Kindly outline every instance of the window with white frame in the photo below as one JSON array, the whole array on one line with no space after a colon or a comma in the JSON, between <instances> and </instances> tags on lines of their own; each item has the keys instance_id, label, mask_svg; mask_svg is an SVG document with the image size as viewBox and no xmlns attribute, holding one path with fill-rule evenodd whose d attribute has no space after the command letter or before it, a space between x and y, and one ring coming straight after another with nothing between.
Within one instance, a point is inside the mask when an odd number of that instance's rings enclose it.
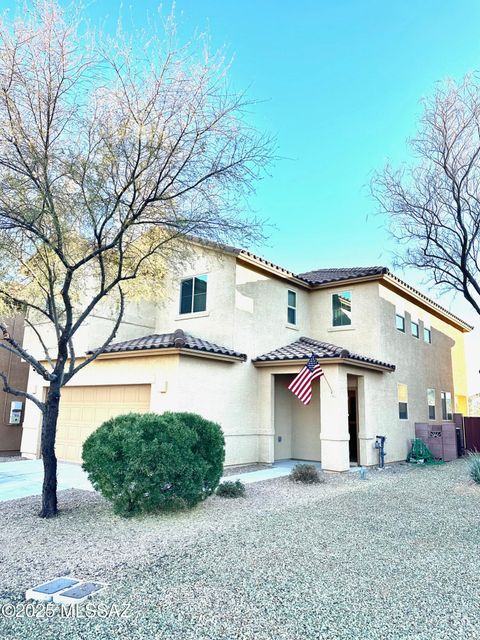
<instances>
[{"instance_id":1,"label":"window with white frame","mask_svg":"<svg viewBox=\"0 0 480 640\"><path fill-rule=\"evenodd\" d=\"M406 384L399 383L397 386L398 406L399 412L399 419L404 420L408 420L408 388Z\"/></svg>"},{"instance_id":2,"label":"window with white frame","mask_svg":"<svg viewBox=\"0 0 480 640\"><path fill-rule=\"evenodd\" d=\"M453 420L452 399L451 392L441 392L442 416L442 420Z\"/></svg>"},{"instance_id":3,"label":"window with white frame","mask_svg":"<svg viewBox=\"0 0 480 640\"><path fill-rule=\"evenodd\" d=\"M351 291L344 291L344 292L332 294L332 327L347 326L352 325L352 316Z\"/></svg>"},{"instance_id":4,"label":"window with white frame","mask_svg":"<svg viewBox=\"0 0 480 640\"><path fill-rule=\"evenodd\" d=\"M296 325L297 321L297 295L295 291L289 290L287 292L287 320L288 324Z\"/></svg>"},{"instance_id":5,"label":"window with white frame","mask_svg":"<svg viewBox=\"0 0 480 640\"><path fill-rule=\"evenodd\" d=\"M428 414L429 420L435 420L436 416L436 396L435 389L429 388L427 391Z\"/></svg>"},{"instance_id":6,"label":"window with white frame","mask_svg":"<svg viewBox=\"0 0 480 640\"><path fill-rule=\"evenodd\" d=\"M188 314L206 311L207 293L207 275L200 275L182 280L181 284L180 301L180 314Z\"/></svg>"}]
</instances>

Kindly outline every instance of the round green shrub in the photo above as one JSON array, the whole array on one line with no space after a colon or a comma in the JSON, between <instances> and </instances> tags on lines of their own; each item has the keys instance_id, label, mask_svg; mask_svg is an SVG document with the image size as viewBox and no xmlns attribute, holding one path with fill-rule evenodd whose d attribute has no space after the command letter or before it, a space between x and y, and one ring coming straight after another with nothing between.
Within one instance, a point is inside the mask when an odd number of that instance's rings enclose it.
<instances>
[{"instance_id":1,"label":"round green shrub","mask_svg":"<svg viewBox=\"0 0 480 640\"><path fill-rule=\"evenodd\" d=\"M93 485L102 495L113 503L115 512L125 516L145 512L173 510L193 506L214 492L223 473L224 451L224 438L220 426L195 414L166 412L160 415L151 413L122 415L108 420L89 436L83 446L83 466Z\"/></svg>"}]
</instances>

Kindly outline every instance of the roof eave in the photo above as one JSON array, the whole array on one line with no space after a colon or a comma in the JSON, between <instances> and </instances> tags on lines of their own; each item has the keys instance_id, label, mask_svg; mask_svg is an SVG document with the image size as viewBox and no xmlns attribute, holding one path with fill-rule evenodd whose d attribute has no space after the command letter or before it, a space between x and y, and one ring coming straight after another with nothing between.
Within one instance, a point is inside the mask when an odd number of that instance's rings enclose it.
<instances>
[{"instance_id":1,"label":"roof eave","mask_svg":"<svg viewBox=\"0 0 480 640\"><path fill-rule=\"evenodd\" d=\"M241 251L236 257L238 262L263 272L266 272L280 279L286 280L292 284L307 290L311 290L311 285L306 281L296 276L291 272L265 260L262 259L255 255L245 251Z\"/></svg>"},{"instance_id":2,"label":"roof eave","mask_svg":"<svg viewBox=\"0 0 480 640\"><path fill-rule=\"evenodd\" d=\"M470 325L457 316L451 313L410 285L391 273L377 277L381 282L391 290L400 291L404 297L410 298L413 302L419 302L430 311L438 317L442 319L461 331L465 333L471 332L474 327Z\"/></svg>"},{"instance_id":3,"label":"roof eave","mask_svg":"<svg viewBox=\"0 0 480 640\"><path fill-rule=\"evenodd\" d=\"M226 354L218 354L196 349L186 348L164 347L166 348L151 348L130 350L102 353L96 358L99 360L116 359L136 357L144 357L170 355L190 356L227 362L246 362L246 355L233 356Z\"/></svg>"},{"instance_id":4,"label":"roof eave","mask_svg":"<svg viewBox=\"0 0 480 640\"><path fill-rule=\"evenodd\" d=\"M371 363L351 358L329 357L322 358L317 356L317 361L323 365L334 364L346 364L358 367L360 368L391 373L395 371L395 366L377 363ZM295 358L279 360L266 360L259 361L252 360L252 364L257 368L270 367L275 367L306 364L310 358L306 357L304 358Z\"/></svg>"}]
</instances>

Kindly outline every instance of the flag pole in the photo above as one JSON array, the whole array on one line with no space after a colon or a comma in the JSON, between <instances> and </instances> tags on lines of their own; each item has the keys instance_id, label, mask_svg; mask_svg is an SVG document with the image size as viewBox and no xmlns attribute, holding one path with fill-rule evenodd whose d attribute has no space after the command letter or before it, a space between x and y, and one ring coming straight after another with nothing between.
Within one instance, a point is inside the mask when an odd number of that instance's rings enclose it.
<instances>
[{"instance_id":1,"label":"flag pole","mask_svg":"<svg viewBox=\"0 0 480 640\"><path fill-rule=\"evenodd\" d=\"M331 386L324 372L323 375L323 377L328 386L330 390L331 396L334 397L334 395L335 395Z\"/></svg>"}]
</instances>

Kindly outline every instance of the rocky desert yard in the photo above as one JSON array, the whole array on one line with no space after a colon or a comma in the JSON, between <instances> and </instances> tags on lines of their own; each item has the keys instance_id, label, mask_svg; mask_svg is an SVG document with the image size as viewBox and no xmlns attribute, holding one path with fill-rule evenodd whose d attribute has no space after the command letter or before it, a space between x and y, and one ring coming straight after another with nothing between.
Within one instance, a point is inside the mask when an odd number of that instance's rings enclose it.
<instances>
[{"instance_id":1,"label":"rocky desert yard","mask_svg":"<svg viewBox=\"0 0 480 640\"><path fill-rule=\"evenodd\" d=\"M113 515L110 506L97 494L73 490L60 493L61 516L54 520L38 519L38 496L0 504L0 605L21 603L25 589L52 576L68 574L107 582L111 585L91 602L128 607L127 617L85 617L80 606L77 619L66 619L57 614L50 619L0 617L0 637L12 640L94 638L98 640L126 637L133 639L296 640L388 638L443 639L477 638L480 621L478 578L480 571L480 489L470 484L464 460L428 469L403 465L382 472L372 471L364 481L356 474L330 475L324 484L308 486L294 484L286 478L248 485L246 499L230 500L213 497L191 512L125 520Z\"/></svg>"}]
</instances>

